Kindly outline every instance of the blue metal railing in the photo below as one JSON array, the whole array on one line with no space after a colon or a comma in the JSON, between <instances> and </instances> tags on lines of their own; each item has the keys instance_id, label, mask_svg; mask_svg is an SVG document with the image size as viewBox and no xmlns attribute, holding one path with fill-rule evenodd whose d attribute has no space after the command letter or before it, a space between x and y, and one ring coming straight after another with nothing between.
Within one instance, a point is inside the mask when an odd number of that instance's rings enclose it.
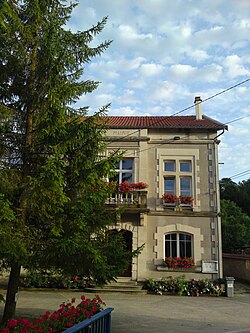
<instances>
[{"instance_id":1,"label":"blue metal railing","mask_svg":"<svg viewBox=\"0 0 250 333\"><path fill-rule=\"evenodd\" d=\"M113 310L113 308L108 308L96 314L89 319L84 320L83 322L79 323L68 329L62 332L65 333L110 333L111 331L111 313Z\"/></svg>"}]
</instances>

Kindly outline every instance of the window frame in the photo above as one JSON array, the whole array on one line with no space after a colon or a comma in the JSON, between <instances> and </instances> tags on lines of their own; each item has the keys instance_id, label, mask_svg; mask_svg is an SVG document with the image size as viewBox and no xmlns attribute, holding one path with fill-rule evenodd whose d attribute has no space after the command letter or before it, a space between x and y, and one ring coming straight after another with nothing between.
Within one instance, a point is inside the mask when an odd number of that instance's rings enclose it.
<instances>
[{"instance_id":1,"label":"window frame","mask_svg":"<svg viewBox=\"0 0 250 333\"><path fill-rule=\"evenodd\" d=\"M164 247L163 251L164 255L164 258L169 257L178 257L182 258L187 257L194 257L194 238L192 234L184 232L168 232L170 233L166 233L165 232L163 241ZM167 256L166 250L167 252L166 242L167 244L166 236L170 236L171 239L172 234L173 235L176 235L176 256L168 255ZM181 239L180 241L180 235L190 236L190 241L186 242L185 243L185 244L190 243L190 256L184 255L186 256L182 256L180 255L181 249L180 245L182 241ZM170 243L170 253L171 255L172 245L174 241L170 239L169 243ZM185 253L187 253L186 244L185 246Z\"/></svg>"},{"instance_id":2,"label":"window frame","mask_svg":"<svg viewBox=\"0 0 250 333\"><path fill-rule=\"evenodd\" d=\"M192 158L185 158L179 157L181 158L169 159L164 159L163 162L163 173L162 171L163 179L163 193L175 195L179 197L180 196L187 196L194 197L194 169L193 162ZM165 192L165 179L172 178L172 176L175 180L174 188L175 192L176 193ZM185 179L184 178L190 179L190 186L189 193L187 194L182 194L183 192L181 185L181 179ZM165 171L165 163L169 163L167 162L174 162L175 164L175 171ZM181 171L181 163L189 163L190 165L190 171Z\"/></svg>"},{"instance_id":3,"label":"window frame","mask_svg":"<svg viewBox=\"0 0 250 333\"><path fill-rule=\"evenodd\" d=\"M126 158L126 157L117 162L119 165L119 167L117 168L115 168L116 176L118 176L118 182L119 184L123 182L122 179L122 175L126 173L131 174L132 176L131 180L127 182L129 183L133 183L134 181L134 159L132 158ZM123 162L124 160L128 160L132 161L132 169L123 169Z\"/></svg>"}]
</instances>

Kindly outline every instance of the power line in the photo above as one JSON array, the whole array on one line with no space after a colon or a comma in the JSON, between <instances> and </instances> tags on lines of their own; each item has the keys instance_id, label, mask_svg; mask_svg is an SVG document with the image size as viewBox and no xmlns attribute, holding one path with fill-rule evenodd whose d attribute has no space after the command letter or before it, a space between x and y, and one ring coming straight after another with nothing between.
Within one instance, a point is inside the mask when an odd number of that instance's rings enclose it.
<instances>
[{"instance_id":1,"label":"power line","mask_svg":"<svg viewBox=\"0 0 250 333\"><path fill-rule=\"evenodd\" d=\"M240 175L236 177L233 177L234 179L236 178L243 177L244 175L244 177L249 174L250 174L250 172L247 172L247 173ZM231 178L232 178L232 177L231 177Z\"/></svg>"},{"instance_id":2,"label":"power line","mask_svg":"<svg viewBox=\"0 0 250 333\"><path fill-rule=\"evenodd\" d=\"M203 103L216 97L239 86L249 81L250 81L250 78L247 79L236 84L213 95L207 98L202 101ZM195 107L194 106L195 105L190 106L172 115L175 115L185 111L191 108L191 107Z\"/></svg>"},{"instance_id":3,"label":"power line","mask_svg":"<svg viewBox=\"0 0 250 333\"><path fill-rule=\"evenodd\" d=\"M206 102L218 96L227 92L249 81L250 81L250 78L247 79L242 81L236 84L217 93L203 100L202 103ZM167 117L173 117L190 109L195 107L195 104L193 104L189 106L176 112L169 116ZM113 139L111 143L118 142L122 139L126 138L130 136L139 132L140 130L141 129L137 129L137 130L119 138L120 139L114 140ZM158 125L157 124L162 120L159 120L152 124L152 126ZM221 125L226 125L235 121L237 121L236 119L234 120L223 124ZM245 116L240 118L237 118L238 120L246 118L250 116L250 115Z\"/></svg>"},{"instance_id":4,"label":"power line","mask_svg":"<svg viewBox=\"0 0 250 333\"><path fill-rule=\"evenodd\" d=\"M243 172L237 174L230 177L228 178L237 178L245 175L246 174L250 173L250 169L248 170L247 170Z\"/></svg>"},{"instance_id":5,"label":"power line","mask_svg":"<svg viewBox=\"0 0 250 333\"><path fill-rule=\"evenodd\" d=\"M225 125L238 121L246 118L250 116L250 114L239 118L237 118L231 121L224 123L224 125Z\"/></svg>"},{"instance_id":6,"label":"power line","mask_svg":"<svg viewBox=\"0 0 250 333\"><path fill-rule=\"evenodd\" d=\"M168 141L164 141L164 142L159 144L152 147L149 147L138 151L137 153L138 153L149 150L155 148L156 148L164 144L170 143L175 141L177 140L173 138L171 139L166 140ZM226 125L230 123L235 122L242 119L243 118L249 117L250 115L247 115L247 116L239 118L234 119L226 123L225 123L221 125ZM178 141L182 139L184 139L189 136L183 136L185 137L180 137L178 140ZM124 137L123 137L119 139L119 141L124 138ZM126 137L128 136L124 136Z\"/></svg>"},{"instance_id":7,"label":"power line","mask_svg":"<svg viewBox=\"0 0 250 333\"><path fill-rule=\"evenodd\" d=\"M246 175L250 173L250 169L243 171L234 175L227 177L225 178L230 178L230 179L234 178L238 178Z\"/></svg>"}]
</instances>

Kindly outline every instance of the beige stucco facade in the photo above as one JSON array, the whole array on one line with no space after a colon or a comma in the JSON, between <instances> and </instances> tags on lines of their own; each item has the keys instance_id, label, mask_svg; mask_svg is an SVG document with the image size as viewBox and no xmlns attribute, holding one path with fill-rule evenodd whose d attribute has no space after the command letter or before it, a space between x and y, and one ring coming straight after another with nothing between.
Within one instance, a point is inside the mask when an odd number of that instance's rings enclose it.
<instances>
[{"instance_id":1,"label":"beige stucco facade","mask_svg":"<svg viewBox=\"0 0 250 333\"><path fill-rule=\"evenodd\" d=\"M146 207L128 207L122 209L121 218L111 228L132 232L132 246L133 250L144 244L144 248L139 256L134 258L131 269L131 279L141 281L147 278L158 278L181 275L185 274L187 278L214 278L222 277L219 199L217 160L218 150L217 130L174 128L156 128L111 128L106 132L109 139L107 154L118 148L124 151L124 158L133 159L133 182L142 181L148 183L147 194L147 202ZM164 179L169 173L164 170L164 162L171 160L177 165L181 161L190 161L192 171L187 175L191 178L192 196L194 200L193 206L185 206L163 205L162 196L164 192ZM168 269L162 265L165 254L165 235L171 233L184 233L192 236L192 254L196 265L195 269L182 271ZM176 183L176 191L178 192L180 173L177 169L169 175L175 177Z\"/></svg>"}]
</instances>

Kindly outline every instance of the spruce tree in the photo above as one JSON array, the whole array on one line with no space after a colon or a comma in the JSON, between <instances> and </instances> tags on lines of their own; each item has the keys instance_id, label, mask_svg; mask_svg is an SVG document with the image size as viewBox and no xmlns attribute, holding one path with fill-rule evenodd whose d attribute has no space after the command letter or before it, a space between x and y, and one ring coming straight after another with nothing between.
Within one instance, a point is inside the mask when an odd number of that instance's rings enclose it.
<instances>
[{"instance_id":1,"label":"spruce tree","mask_svg":"<svg viewBox=\"0 0 250 333\"><path fill-rule=\"evenodd\" d=\"M85 64L91 61L93 57L101 55L110 45L110 41L106 41L95 47L89 46L94 37L102 31L108 18L104 19L86 31L74 33L65 28L75 4L68 5L63 0L2 0L0 6L0 165L0 257L2 268L10 268L10 274L3 322L14 317L21 265L29 269L59 269L64 273L89 275L100 283L110 280L120 272L127 264L131 254L125 251L122 243L119 238L114 236L106 237L105 231L110 223L114 222L115 214L105 209L105 200L109 189L102 178L111 175L115 162L121 158L117 152L104 158L105 146L105 125L102 120L108 106L87 117L88 107L73 109L72 106L82 94L90 93L98 87L98 82L82 79Z\"/></svg>"}]
</instances>

